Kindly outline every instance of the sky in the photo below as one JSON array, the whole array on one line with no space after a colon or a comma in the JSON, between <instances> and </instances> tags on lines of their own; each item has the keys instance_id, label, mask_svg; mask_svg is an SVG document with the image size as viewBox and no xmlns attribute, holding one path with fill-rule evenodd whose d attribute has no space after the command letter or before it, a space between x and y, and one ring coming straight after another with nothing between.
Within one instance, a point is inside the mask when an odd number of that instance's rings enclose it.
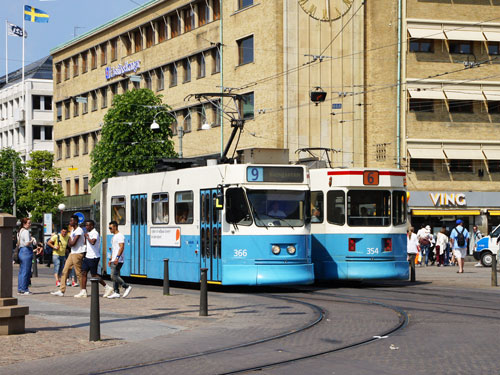
<instances>
[{"instance_id":1,"label":"sky","mask_svg":"<svg viewBox=\"0 0 500 375\"><path fill-rule=\"evenodd\" d=\"M0 16L2 20L0 43L0 76L4 76L6 71L6 31L5 24L6 20L22 28L24 5L29 5L48 13L50 17L48 23L34 23L26 21L25 26L28 36L25 42L25 65L44 57L50 55L50 50L74 38L75 31L77 36L87 32L149 1L147 0L22 0L0 0ZM22 41L20 37L8 36L8 67L9 73L22 67Z\"/></svg>"}]
</instances>

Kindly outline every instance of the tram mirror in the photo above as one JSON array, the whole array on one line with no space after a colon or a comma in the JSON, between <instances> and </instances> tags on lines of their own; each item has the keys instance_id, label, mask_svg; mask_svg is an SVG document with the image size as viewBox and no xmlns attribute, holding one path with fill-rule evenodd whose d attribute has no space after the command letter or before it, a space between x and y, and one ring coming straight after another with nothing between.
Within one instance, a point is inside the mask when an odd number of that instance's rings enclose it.
<instances>
[{"instance_id":1,"label":"tram mirror","mask_svg":"<svg viewBox=\"0 0 500 375\"><path fill-rule=\"evenodd\" d=\"M246 201L244 192L242 188L231 188L227 190L226 197L226 221L231 224L246 225L251 225L251 218L249 209Z\"/></svg>"},{"instance_id":2,"label":"tram mirror","mask_svg":"<svg viewBox=\"0 0 500 375\"><path fill-rule=\"evenodd\" d=\"M216 198L216 209L218 210L222 210L224 207L224 188L222 185L218 185L217 189Z\"/></svg>"}]
</instances>

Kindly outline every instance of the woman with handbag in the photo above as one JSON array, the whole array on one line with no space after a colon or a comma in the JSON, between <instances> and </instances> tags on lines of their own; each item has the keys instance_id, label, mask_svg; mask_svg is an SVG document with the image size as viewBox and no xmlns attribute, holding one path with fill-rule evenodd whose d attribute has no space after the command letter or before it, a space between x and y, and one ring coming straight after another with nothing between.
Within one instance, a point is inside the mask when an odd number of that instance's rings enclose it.
<instances>
[{"instance_id":1,"label":"woman with handbag","mask_svg":"<svg viewBox=\"0 0 500 375\"><path fill-rule=\"evenodd\" d=\"M29 230L31 226L31 221L28 217L21 219L21 227L18 235L20 267L18 277L18 295L28 295L33 294L29 291L28 287L30 283L31 273L31 269L33 258L33 247L37 245L37 241L31 235ZM39 254L44 249L37 246L35 251Z\"/></svg>"}]
</instances>

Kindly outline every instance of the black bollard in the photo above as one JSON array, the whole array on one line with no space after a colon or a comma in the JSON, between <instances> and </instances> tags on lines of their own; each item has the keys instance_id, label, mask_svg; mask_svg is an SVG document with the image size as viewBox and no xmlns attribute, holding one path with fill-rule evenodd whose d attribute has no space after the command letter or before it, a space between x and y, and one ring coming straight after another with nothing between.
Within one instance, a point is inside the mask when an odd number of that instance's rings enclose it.
<instances>
[{"instance_id":1,"label":"black bollard","mask_svg":"<svg viewBox=\"0 0 500 375\"><path fill-rule=\"evenodd\" d=\"M206 268L201 268L200 290L200 311L199 316L208 316L208 301L207 280L207 273L208 269Z\"/></svg>"},{"instance_id":2,"label":"black bollard","mask_svg":"<svg viewBox=\"0 0 500 375\"><path fill-rule=\"evenodd\" d=\"M99 300L99 287L98 278L91 278L91 299L90 322L90 332L89 341L100 341L100 323Z\"/></svg>"},{"instance_id":3,"label":"black bollard","mask_svg":"<svg viewBox=\"0 0 500 375\"><path fill-rule=\"evenodd\" d=\"M492 271L491 278L491 286L498 286L497 281L497 265L496 254L492 254L492 263L491 267Z\"/></svg>"},{"instance_id":4,"label":"black bollard","mask_svg":"<svg viewBox=\"0 0 500 375\"><path fill-rule=\"evenodd\" d=\"M416 256L410 256L410 280L411 282L415 282L416 281L416 277L415 260Z\"/></svg>"},{"instance_id":5,"label":"black bollard","mask_svg":"<svg viewBox=\"0 0 500 375\"><path fill-rule=\"evenodd\" d=\"M169 259L167 258L165 259L164 260L164 274L163 291L163 295L170 295L169 288L169 270L168 265Z\"/></svg>"},{"instance_id":6,"label":"black bollard","mask_svg":"<svg viewBox=\"0 0 500 375\"><path fill-rule=\"evenodd\" d=\"M34 253L34 255L32 265L32 276L34 277L38 277L38 273L37 260L36 253Z\"/></svg>"}]
</instances>

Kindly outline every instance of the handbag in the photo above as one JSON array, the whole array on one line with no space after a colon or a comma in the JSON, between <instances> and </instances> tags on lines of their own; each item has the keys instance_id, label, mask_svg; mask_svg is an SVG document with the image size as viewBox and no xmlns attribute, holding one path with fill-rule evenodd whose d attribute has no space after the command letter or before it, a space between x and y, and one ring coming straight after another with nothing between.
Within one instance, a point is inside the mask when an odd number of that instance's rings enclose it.
<instances>
[{"instance_id":1,"label":"handbag","mask_svg":"<svg viewBox=\"0 0 500 375\"><path fill-rule=\"evenodd\" d=\"M13 251L13 261L18 264L20 263L19 259L20 241L20 232L22 231L19 231L17 235L17 241L16 246Z\"/></svg>"}]
</instances>

